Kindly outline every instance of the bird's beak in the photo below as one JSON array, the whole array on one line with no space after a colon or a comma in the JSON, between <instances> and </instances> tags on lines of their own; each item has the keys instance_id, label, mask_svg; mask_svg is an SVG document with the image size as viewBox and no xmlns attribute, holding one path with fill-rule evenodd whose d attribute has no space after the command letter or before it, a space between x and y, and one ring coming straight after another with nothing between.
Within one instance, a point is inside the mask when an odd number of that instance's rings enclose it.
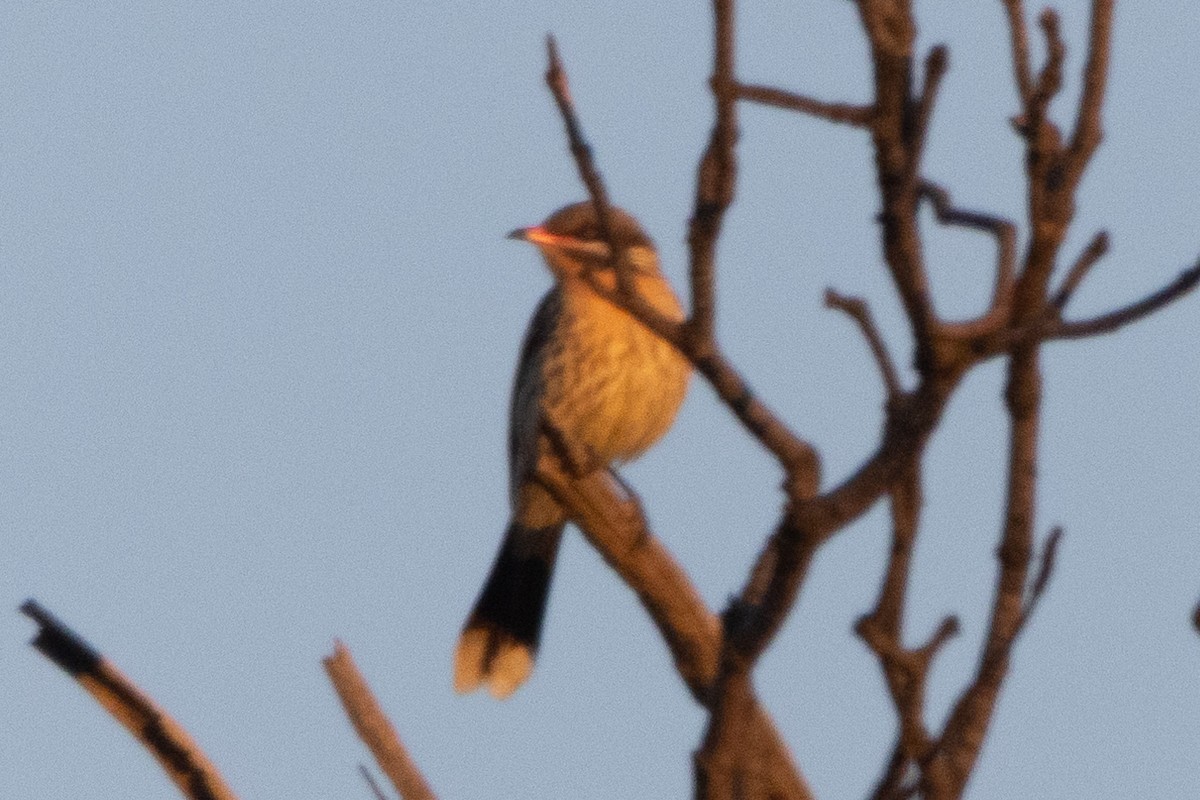
<instances>
[{"instance_id":1,"label":"bird's beak","mask_svg":"<svg viewBox=\"0 0 1200 800\"><path fill-rule=\"evenodd\" d=\"M570 242L568 238L548 232L541 225L525 228L519 228L509 233L506 238L530 242L540 246L544 245L549 246L557 245L561 246L565 243Z\"/></svg>"}]
</instances>

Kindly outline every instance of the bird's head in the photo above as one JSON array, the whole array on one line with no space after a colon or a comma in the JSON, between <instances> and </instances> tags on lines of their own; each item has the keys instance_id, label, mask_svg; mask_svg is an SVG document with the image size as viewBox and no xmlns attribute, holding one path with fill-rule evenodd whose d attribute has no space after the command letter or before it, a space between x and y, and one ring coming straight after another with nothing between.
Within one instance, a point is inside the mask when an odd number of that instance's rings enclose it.
<instances>
[{"instance_id":1,"label":"bird's head","mask_svg":"<svg viewBox=\"0 0 1200 800\"><path fill-rule=\"evenodd\" d=\"M512 231L508 237L529 242L538 247L551 270L559 280L578 278L589 272L611 272L610 247L603 234L593 203L586 201L567 206L555 212L539 225ZM649 275L658 274L658 257L653 243L634 217L621 209L609 206L608 219L612 240L620 252L619 257L633 265L636 272Z\"/></svg>"}]
</instances>

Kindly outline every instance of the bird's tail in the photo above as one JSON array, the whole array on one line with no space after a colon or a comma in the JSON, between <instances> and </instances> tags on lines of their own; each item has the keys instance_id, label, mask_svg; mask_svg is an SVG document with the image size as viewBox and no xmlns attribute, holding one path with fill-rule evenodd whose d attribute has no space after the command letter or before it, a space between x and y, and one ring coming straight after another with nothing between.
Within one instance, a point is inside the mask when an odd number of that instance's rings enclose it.
<instances>
[{"instance_id":1,"label":"bird's tail","mask_svg":"<svg viewBox=\"0 0 1200 800\"><path fill-rule=\"evenodd\" d=\"M553 570L563 531L561 524L539 529L526 528L513 520L510 525L488 578L465 624L455 653L454 688L459 693L469 692L485 684L496 699L506 698L527 679L532 671L540 637Z\"/></svg>"}]
</instances>

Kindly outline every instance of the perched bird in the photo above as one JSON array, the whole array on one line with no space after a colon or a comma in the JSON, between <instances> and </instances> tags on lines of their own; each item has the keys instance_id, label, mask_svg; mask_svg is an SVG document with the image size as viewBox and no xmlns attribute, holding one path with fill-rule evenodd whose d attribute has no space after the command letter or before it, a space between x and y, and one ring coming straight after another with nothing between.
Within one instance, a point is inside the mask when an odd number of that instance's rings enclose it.
<instances>
[{"instance_id":1,"label":"perched bird","mask_svg":"<svg viewBox=\"0 0 1200 800\"><path fill-rule=\"evenodd\" d=\"M667 432L685 395L691 366L676 349L593 289L587 276L612 289L617 277L592 203L583 202L560 209L540 225L513 231L508 237L529 242L538 247L556 283L538 305L525 337L512 390L509 425L509 450L511 518L497 558L464 627L455 656L454 685L457 692L469 692L485 684L495 698L506 698L530 676L537 651L552 574L566 519L565 511L535 477L540 439L550 433L569 453L585 453L588 467L599 469L636 458ZM654 245L631 214L611 207L608 215L612 239L621 260L632 266L634 288L655 310L676 321L685 318L680 304L661 272Z\"/></svg>"}]
</instances>

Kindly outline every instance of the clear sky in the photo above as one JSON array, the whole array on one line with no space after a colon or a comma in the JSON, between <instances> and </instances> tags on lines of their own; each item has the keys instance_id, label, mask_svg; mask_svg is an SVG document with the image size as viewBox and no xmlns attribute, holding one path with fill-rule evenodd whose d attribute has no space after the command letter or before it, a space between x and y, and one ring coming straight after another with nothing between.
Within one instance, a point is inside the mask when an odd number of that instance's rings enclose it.
<instances>
[{"instance_id":1,"label":"clear sky","mask_svg":"<svg viewBox=\"0 0 1200 800\"><path fill-rule=\"evenodd\" d=\"M91 640L186 725L245 799L366 797L355 767L364 756L319 668L335 636L345 639L433 784L447 798L686 797L704 718L672 672L666 650L632 596L575 534L563 550L539 666L532 681L507 703L451 693L450 652L506 523L505 416L512 368L526 319L550 280L533 251L502 236L583 195L542 80L544 33L558 35L579 109L614 200L636 212L658 241L670 276L683 287L685 230L698 154L708 131L709 10L703 2L213 2L7 4L0 35L0 609L0 797L172 797L161 771L83 692L25 644L34 628L15 608L33 595ZM1199 595L1200 297L1192 297L1130 331L1048 349L1038 530L1066 526L1054 583L1021 645L969 796L975 800L1021 797L1200 797L1200 640L1187 621ZM870 453L879 429L882 392L863 344L847 320L820 307L825 286L869 298L900 361L909 344L880 262L867 134L767 109L744 110L739 191L720 250L720 336L761 396L821 449L832 482ZM1082 316L1120 305L1170 280L1200 253L1199 4L1141 0L1118 9L1105 142L1083 184L1068 259L1102 226L1114 243L1071 309ZM821 798L861 798L880 770L895 724L874 659L849 630L873 599L887 541L880 507L822 551L796 611L759 669L760 691ZM930 716L939 721L975 662L993 580L1005 447L1000 365L991 363L965 382L932 446L908 637L923 640L946 612L960 614L965 632L946 649L934 672ZM627 473L657 530L715 608L738 586L779 510L778 471L698 382L672 434ZM948 42L952 60L931 137L927 171L964 206L1021 216L1021 144L1006 122L1015 112L1001 2L920 2L921 46ZM866 46L851 2L746 3L739 17L741 76L835 100L867 99ZM991 289L992 243L966 232L929 234L937 305L948 316L975 314ZM1086 2L1060 2L1069 52L1063 120L1077 89Z\"/></svg>"}]
</instances>

